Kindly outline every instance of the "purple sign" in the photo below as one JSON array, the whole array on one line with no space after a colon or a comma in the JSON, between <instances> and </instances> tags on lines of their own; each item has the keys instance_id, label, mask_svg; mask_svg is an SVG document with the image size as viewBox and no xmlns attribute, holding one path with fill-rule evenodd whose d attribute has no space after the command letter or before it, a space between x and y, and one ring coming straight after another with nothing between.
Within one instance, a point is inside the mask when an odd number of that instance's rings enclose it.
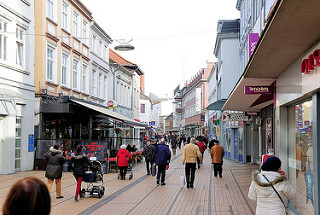
<instances>
[{"instance_id":1,"label":"purple sign","mask_svg":"<svg viewBox=\"0 0 320 215\"><path fill-rule=\"evenodd\" d=\"M244 90L244 94L272 94L273 92L273 87L271 86L245 86Z\"/></svg>"},{"instance_id":2,"label":"purple sign","mask_svg":"<svg viewBox=\"0 0 320 215\"><path fill-rule=\"evenodd\" d=\"M251 56L256 46L259 39L259 33L249 33L249 58L251 58Z\"/></svg>"}]
</instances>

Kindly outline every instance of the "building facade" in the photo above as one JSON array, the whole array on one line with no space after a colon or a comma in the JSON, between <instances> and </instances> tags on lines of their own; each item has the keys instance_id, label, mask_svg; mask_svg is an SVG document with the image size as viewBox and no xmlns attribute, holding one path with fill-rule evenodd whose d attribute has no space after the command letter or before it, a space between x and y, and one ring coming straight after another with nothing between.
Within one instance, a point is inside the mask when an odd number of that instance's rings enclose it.
<instances>
[{"instance_id":1,"label":"building facade","mask_svg":"<svg viewBox=\"0 0 320 215\"><path fill-rule=\"evenodd\" d=\"M0 174L9 174L18 171L27 171L33 169L34 146L33 144L34 134L34 108L35 104L34 69L33 65L34 61L34 26L35 22L34 17L34 0L26 1L0 1L0 95Z\"/></svg>"},{"instance_id":2,"label":"building facade","mask_svg":"<svg viewBox=\"0 0 320 215\"><path fill-rule=\"evenodd\" d=\"M293 200L289 200L288 209L294 214L320 214L319 201L320 197L319 174L320 170L319 159L320 152L319 143L319 88L319 73L318 68L319 54L319 41L320 31L315 29L309 23L310 19L315 20L320 18L317 10L320 6L319 1L312 1L312 6L293 1L274 1L272 8L265 20L265 25L259 36L256 47L252 52L241 78L222 109L230 109L246 111L255 111L259 113L257 120L259 136L258 142L260 150L269 146L282 161L282 168L286 173L291 184L296 189L296 196ZM296 23L292 26L287 24L290 16L290 23ZM247 1L238 1L239 6ZM301 36L300 32L310 32ZM303 14L309 14L307 20ZM294 10L295 16L290 12Z\"/></svg>"},{"instance_id":3,"label":"building facade","mask_svg":"<svg viewBox=\"0 0 320 215\"><path fill-rule=\"evenodd\" d=\"M83 90L90 93L90 101L107 106L107 102L112 98L112 92L110 92L112 88L113 75L109 67L109 47L112 42L112 40L108 34L94 21L92 21L90 31L91 44L90 55L90 68L84 68L82 71L82 88L88 88ZM88 74L86 70L90 71Z\"/></svg>"}]
</instances>

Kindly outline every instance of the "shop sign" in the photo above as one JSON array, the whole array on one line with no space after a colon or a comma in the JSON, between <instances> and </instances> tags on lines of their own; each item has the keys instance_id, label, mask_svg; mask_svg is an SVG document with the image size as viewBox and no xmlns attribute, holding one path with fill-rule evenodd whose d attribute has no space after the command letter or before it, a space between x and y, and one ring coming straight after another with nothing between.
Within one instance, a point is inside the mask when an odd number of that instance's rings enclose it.
<instances>
[{"instance_id":1,"label":"shop sign","mask_svg":"<svg viewBox=\"0 0 320 215\"><path fill-rule=\"evenodd\" d=\"M115 101L113 100L109 100L107 103L107 107L110 109L116 108L117 106Z\"/></svg>"},{"instance_id":2,"label":"shop sign","mask_svg":"<svg viewBox=\"0 0 320 215\"><path fill-rule=\"evenodd\" d=\"M269 94L273 93L273 87L271 86L245 86L244 88L244 92L245 96L247 94Z\"/></svg>"},{"instance_id":3,"label":"shop sign","mask_svg":"<svg viewBox=\"0 0 320 215\"><path fill-rule=\"evenodd\" d=\"M313 53L309 55L308 59L304 59L301 64L301 74L308 74L315 69L315 68L320 66L320 60L319 53L320 49L318 49L313 52Z\"/></svg>"},{"instance_id":4,"label":"shop sign","mask_svg":"<svg viewBox=\"0 0 320 215\"><path fill-rule=\"evenodd\" d=\"M29 134L28 137L28 152L34 151L34 134Z\"/></svg>"},{"instance_id":5,"label":"shop sign","mask_svg":"<svg viewBox=\"0 0 320 215\"><path fill-rule=\"evenodd\" d=\"M150 121L149 124L151 126L155 126L155 121L153 120L154 121Z\"/></svg>"},{"instance_id":6,"label":"shop sign","mask_svg":"<svg viewBox=\"0 0 320 215\"><path fill-rule=\"evenodd\" d=\"M220 136L220 127L216 127L216 135L219 136Z\"/></svg>"},{"instance_id":7,"label":"shop sign","mask_svg":"<svg viewBox=\"0 0 320 215\"><path fill-rule=\"evenodd\" d=\"M253 120L251 118L251 116L246 115L243 113L223 113L223 121L249 121Z\"/></svg>"},{"instance_id":8,"label":"shop sign","mask_svg":"<svg viewBox=\"0 0 320 215\"><path fill-rule=\"evenodd\" d=\"M93 142L90 144L85 145L85 146L88 150L92 152L94 151L98 151L104 146L102 145L101 145L95 142Z\"/></svg>"},{"instance_id":9,"label":"shop sign","mask_svg":"<svg viewBox=\"0 0 320 215\"><path fill-rule=\"evenodd\" d=\"M258 42L259 38L259 33L249 33L249 58L251 58L251 56Z\"/></svg>"}]
</instances>

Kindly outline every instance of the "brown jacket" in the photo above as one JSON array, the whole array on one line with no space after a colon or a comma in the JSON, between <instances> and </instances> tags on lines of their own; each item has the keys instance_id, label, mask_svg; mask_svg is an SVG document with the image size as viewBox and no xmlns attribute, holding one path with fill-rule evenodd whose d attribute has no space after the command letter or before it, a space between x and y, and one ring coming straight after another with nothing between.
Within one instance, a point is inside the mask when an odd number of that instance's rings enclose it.
<instances>
[{"instance_id":1,"label":"brown jacket","mask_svg":"<svg viewBox=\"0 0 320 215\"><path fill-rule=\"evenodd\" d=\"M187 163L196 163L197 161L197 156L202 162L202 155L200 151L198 146L192 143L190 143L185 146L184 145L184 149L182 157L182 162L184 165L185 161Z\"/></svg>"},{"instance_id":2,"label":"brown jacket","mask_svg":"<svg viewBox=\"0 0 320 215\"><path fill-rule=\"evenodd\" d=\"M223 163L224 149L223 147L219 145L216 145L211 148L210 154L212 158L212 163Z\"/></svg>"}]
</instances>

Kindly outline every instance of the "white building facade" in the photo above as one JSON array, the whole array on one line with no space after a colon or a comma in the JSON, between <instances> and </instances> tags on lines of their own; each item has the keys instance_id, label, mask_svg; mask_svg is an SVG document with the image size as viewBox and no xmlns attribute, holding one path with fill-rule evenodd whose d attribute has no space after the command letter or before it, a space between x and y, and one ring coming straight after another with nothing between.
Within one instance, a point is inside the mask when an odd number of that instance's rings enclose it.
<instances>
[{"instance_id":1,"label":"white building facade","mask_svg":"<svg viewBox=\"0 0 320 215\"><path fill-rule=\"evenodd\" d=\"M90 32L92 40L91 39L90 62L90 77L85 77L86 73L84 71L82 74L84 80L90 81L91 84L86 85L91 88L90 91L90 100L95 103L101 104L106 106L109 99L112 99L112 93L108 92L112 89L113 75L110 71L109 64L109 46L112 42L112 40L108 34L95 22L93 21L91 25L91 30Z\"/></svg>"},{"instance_id":2,"label":"white building facade","mask_svg":"<svg viewBox=\"0 0 320 215\"><path fill-rule=\"evenodd\" d=\"M34 157L34 109L35 107L34 66L34 0L26 1L0 1L0 81L0 174L9 174L18 171L25 171L33 169Z\"/></svg>"}]
</instances>

